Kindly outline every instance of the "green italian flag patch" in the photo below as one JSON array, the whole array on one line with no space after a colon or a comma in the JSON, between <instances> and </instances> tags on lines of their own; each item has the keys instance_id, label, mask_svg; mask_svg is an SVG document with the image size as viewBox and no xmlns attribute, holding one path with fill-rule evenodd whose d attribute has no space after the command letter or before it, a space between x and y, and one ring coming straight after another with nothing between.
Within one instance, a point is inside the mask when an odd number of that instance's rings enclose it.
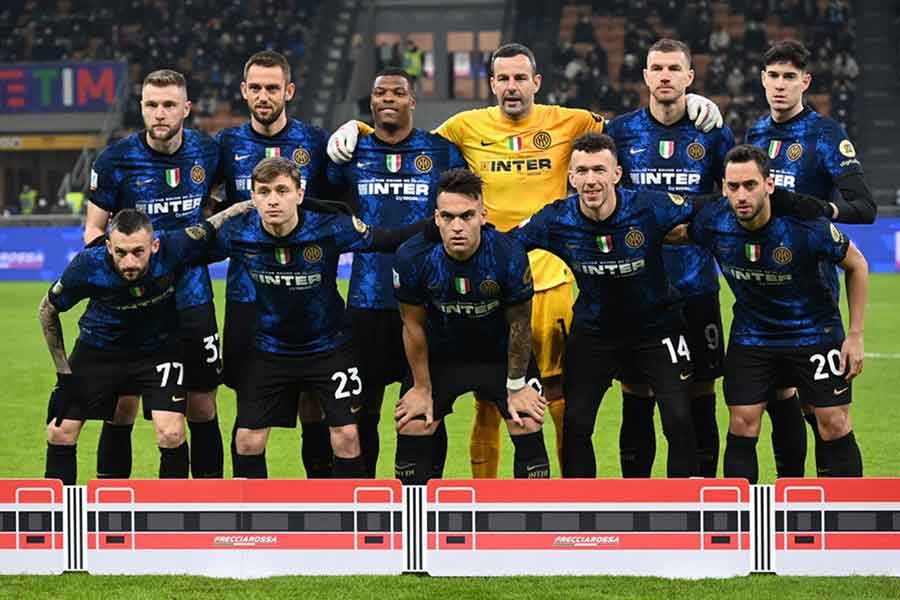
<instances>
[{"instance_id":1,"label":"green italian flag patch","mask_svg":"<svg viewBox=\"0 0 900 600\"><path fill-rule=\"evenodd\" d=\"M458 277L454 279L454 287L456 291L460 294L468 294L471 290L471 286L469 278L462 278Z\"/></svg>"}]
</instances>

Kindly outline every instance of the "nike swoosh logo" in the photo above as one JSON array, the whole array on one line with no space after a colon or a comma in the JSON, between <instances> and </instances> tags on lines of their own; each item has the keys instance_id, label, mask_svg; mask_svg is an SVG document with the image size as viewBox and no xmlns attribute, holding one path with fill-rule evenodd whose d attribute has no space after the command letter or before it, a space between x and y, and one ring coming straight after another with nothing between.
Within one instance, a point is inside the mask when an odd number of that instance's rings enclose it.
<instances>
[{"instance_id":1,"label":"nike swoosh logo","mask_svg":"<svg viewBox=\"0 0 900 600\"><path fill-rule=\"evenodd\" d=\"M355 414L359 412L360 411L362 407L361 405L353 406L351 404L350 410L351 414Z\"/></svg>"},{"instance_id":2,"label":"nike swoosh logo","mask_svg":"<svg viewBox=\"0 0 900 600\"><path fill-rule=\"evenodd\" d=\"M686 381L692 377L692 373L683 373L683 372L679 374L679 377L681 381Z\"/></svg>"},{"instance_id":3,"label":"nike swoosh logo","mask_svg":"<svg viewBox=\"0 0 900 600\"><path fill-rule=\"evenodd\" d=\"M640 153L645 151L647 149L645 148L630 148L628 152L632 155Z\"/></svg>"},{"instance_id":4,"label":"nike swoosh logo","mask_svg":"<svg viewBox=\"0 0 900 600\"><path fill-rule=\"evenodd\" d=\"M186 398L184 397L178 397L173 395L171 398L171 401L174 402L179 402L184 400Z\"/></svg>"},{"instance_id":5,"label":"nike swoosh logo","mask_svg":"<svg viewBox=\"0 0 900 600\"><path fill-rule=\"evenodd\" d=\"M367 162L357 162L357 168L364 168L368 167L371 163Z\"/></svg>"},{"instance_id":6,"label":"nike swoosh logo","mask_svg":"<svg viewBox=\"0 0 900 600\"><path fill-rule=\"evenodd\" d=\"M841 389L837 389L833 390L833 394L836 396L841 395L846 392L849 388L849 386L848 386Z\"/></svg>"},{"instance_id":7,"label":"nike swoosh logo","mask_svg":"<svg viewBox=\"0 0 900 600\"><path fill-rule=\"evenodd\" d=\"M245 159L250 157L250 154L241 155L235 154L234 159L236 161L240 161L245 160Z\"/></svg>"},{"instance_id":8,"label":"nike swoosh logo","mask_svg":"<svg viewBox=\"0 0 900 600\"><path fill-rule=\"evenodd\" d=\"M480 142L482 147L488 146L497 143L496 141L489 141L481 140L481 142Z\"/></svg>"},{"instance_id":9,"label":"nike swoosh logo","mask_svg":"<svg viewBox=\"0 0 900 600\"><path fill-rule=\"evenodd\" d=\"M152 177L151 179L141 180L137 180L135 184L137 186L143 186L149 184L153 182L153 181Z\"/></svg>"}]
</instances>

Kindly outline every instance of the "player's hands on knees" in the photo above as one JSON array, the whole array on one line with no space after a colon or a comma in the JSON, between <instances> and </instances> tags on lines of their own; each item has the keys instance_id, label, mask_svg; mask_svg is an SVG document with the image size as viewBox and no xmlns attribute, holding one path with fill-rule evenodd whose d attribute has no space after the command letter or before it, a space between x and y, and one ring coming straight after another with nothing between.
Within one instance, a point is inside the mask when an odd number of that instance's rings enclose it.
<instances>
[{"instance_id":1,"label":"player's hands on knees","mask_svg":"<svg viewBox=\"0 0 900 600\"><path fill-rule=\"evenodd\" d=\"M696 128L704 132L708 132L714 128L721 128L723 125L723 117L717 105L709 99L703 96L696 94L686 94L687 112L689 119L694 122Z\"/></svg>"},{"instance_id":2,"label":"player's hands on knees","mask_svg":"<svg viewBox=\"0 0 900 600\"><path fill-rule=\"evenodd\" d=\"M330 159L337 164L342 164L350 161L356 146L358 138L358 125L355 120L351 120L340 126L329 138L326 151Z\"/></svg>"},{"instance_id":3,"label":"player's hands on knees","mask_svg":"<svg viewBox=\"0 0 900 600\"><path fill-rule=\"evenodd\" d=\"M508 396L507 400L508 408L511 418L519 427L524 427L521 415L529 415L536 421L542 424L544 419L544 414L546 403L543 397L530 385L527 385L516 391L508 391Z\"/></svg>"},{"instance_id":4,"label":"player's hands on knees","mask_svg":"<svg viewBox=\"0 0 900 600\"><path fill-rule=\"evenodd\" d=\"M67 410L72 403L77 386L73 373L57 373L57 383L51 393L48 404L48 409L46 423L49 424L52 420L56 427L60 427Z\"/></svg>"},{"instance_id":5,"label":"player's hands on knees","mask_svg":"<svg viewBox=\"0 0 900 600\"><path fill-rule=\"evenodd\" d=\"M430 427L433 422L433 399L430 389L419 387L413 387L404 394L397 402L394 415L396 422L396 428L399 432L409 421L418 416L425 415L425 426Z\"/></svg>"},{"instance_id":6,"label":"player's hands on knees","mask_svg":"<svg viewBox=\"0 0 900 600\"><path fill-rule=\"evenodd\" d=\"M864 349L863 335L860 333L851 333L847 335L842 345L840 360L840 367L846 381L849 382L861 373L863 369Z\"/></svg>"}]
</instances>

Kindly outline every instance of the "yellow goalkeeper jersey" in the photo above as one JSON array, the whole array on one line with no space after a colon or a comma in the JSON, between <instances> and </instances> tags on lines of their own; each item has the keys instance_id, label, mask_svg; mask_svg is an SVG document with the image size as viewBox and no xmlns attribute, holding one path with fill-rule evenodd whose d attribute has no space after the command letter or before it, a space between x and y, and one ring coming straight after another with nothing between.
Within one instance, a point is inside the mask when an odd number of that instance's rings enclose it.
<instances>
[{"instance_id":1,"label":"yellow goalkeeper jersey","mask_svg":"<svg viewBox=\"0 0 900 600\"><path fill-rule=\"evenodd\" d=\"M457 113L434 131L458 146L471 170L479 174L485 183L484 198L489 221L502 231L511 229L552 201L567 196L567 174L572 141L588 131L601 132L605 123L602 117L585 110L537 104L525 120L513 121L504 116L497 106ZM546 290L573 280L572 274L561 260L543 251L534 251L529 254L536 290Z\"/></svg>"}]
</instances>

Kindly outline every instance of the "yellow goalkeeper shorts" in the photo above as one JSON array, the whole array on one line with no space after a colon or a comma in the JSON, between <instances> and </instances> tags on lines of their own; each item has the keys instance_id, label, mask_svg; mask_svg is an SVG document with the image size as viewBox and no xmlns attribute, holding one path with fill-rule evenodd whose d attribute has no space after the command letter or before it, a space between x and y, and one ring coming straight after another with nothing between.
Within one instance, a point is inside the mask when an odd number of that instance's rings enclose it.
<instances>
[{"instance_id":1,"label":"yellow goalkeeper shorts","mask_svg":"<svg viewBox=\"0 0 900 600\"><path fill-rule=\"evenodd\" d=\"M560 375L562 371L562 360L566 337L572 323L574 296L574 284L566 283L549 289L535 292L532 303L532 325L533 351L542 377L546 378Z\"/></svg>"}]
</instances>

